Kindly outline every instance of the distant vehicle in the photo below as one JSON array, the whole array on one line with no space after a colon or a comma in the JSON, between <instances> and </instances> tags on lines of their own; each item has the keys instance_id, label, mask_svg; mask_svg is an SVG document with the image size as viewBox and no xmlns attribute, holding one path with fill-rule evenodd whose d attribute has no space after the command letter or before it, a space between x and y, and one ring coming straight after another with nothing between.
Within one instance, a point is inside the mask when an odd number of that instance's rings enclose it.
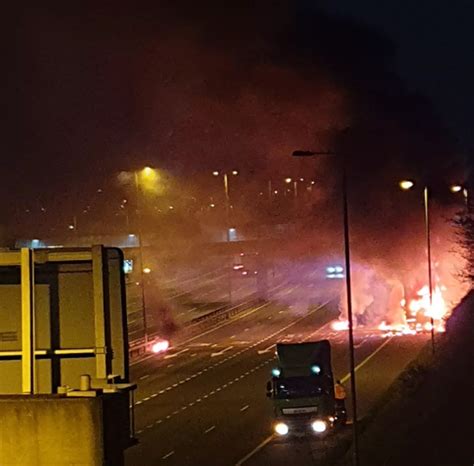
<instances>
[{"instance_id":1,"label":"distant vehicle","mask_svg":"<svg viewBox=\"0 0 474 466\"><path fill-rule=\"evenodd\" d=\"M344 278L344 268L340 265L331 265L326 267L325 272L326 270L326 278L329 279L340 279Z\"/></svg>"},{"instance_id":2,"label":"distant vehicle","mask_svg":"<svg viewBox=\"0 0 474 466\"><path fill-rule=\"evenodd\" d=\"M232 268L234 273L242 277L254 277L259 274L258 266L257 262L259 254L258 252L250 253L246 253L242 252L233 256L233 263Z\"/></svg>"},{"instance_id":3,"label":"distant vehicle","mask_svg":"<svg viewBox=\"0 0 474 466\"><path fill-rule=\"evenodd\" d=\"M275 417L273 428L276 434L282 437L289 434L299 436L310 434L322 437L338 424L334 394L334 386L331 362L331 352L329 340L292 344L277 343L278 366L272 370L272 379L267 384L267 397L271 398Z\"/></svg>"}]
</instances>

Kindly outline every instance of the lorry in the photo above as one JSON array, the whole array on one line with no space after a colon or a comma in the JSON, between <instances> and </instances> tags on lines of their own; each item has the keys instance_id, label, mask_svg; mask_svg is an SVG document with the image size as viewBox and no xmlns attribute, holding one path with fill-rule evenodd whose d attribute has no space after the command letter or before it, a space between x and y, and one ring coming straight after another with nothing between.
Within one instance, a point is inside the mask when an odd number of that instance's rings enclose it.
<instances>
[{"instance_id":1,"label":"lorry","mask_svg":"<svg viewBox=\"0 0 474 466\"><path fill-rule=\"evenodd\" d=\"M331 349L328 339L314 342L296 343L277 343L276 350L278 365L272 369L272 378L267 384L267 397L272 400L274 418L273 431L280 437L289 435L303 436L309 434L323 437L334 427L345 422L345 411L337 410L334 395L334 385L331 362Z\"/></svg>"}]
</instances>

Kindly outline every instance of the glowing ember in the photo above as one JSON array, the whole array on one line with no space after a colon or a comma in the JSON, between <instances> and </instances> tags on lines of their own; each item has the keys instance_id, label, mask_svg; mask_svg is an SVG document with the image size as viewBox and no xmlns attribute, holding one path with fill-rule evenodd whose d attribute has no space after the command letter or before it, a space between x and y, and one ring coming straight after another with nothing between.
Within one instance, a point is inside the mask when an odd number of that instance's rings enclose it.
<instances>
[{"instance_id":1,"label":"glowing ember","mask_svg":"<svg viewBox=\"0 0 474 466\"><path fill-rule=\"evenodd\" d=\"M404 324L388 325L384 320L378 327L378 329L384 332L383 337L395 336L406 335L412 335L418 332L414 329L410 328L408 325Z\"/></svg>"},{"instance_id":2,"label":"glowing ember","mask_svg":"<svg viewBox=\"0 0 474 466\"><path fill-rule=\"evenodd\" d=\"M331 323L331 328L336 331L347 330L348 330L349 326L349 322L346 320L336 320Z\"/></svg>"},{"instance_id":3,"label":"glowing ember","mask_svg":"<svg viewBox=\"0 0 474 466\"><path fill-rule=\"evenodd\" d=\"M165 352L169 347L169 342L166 340L162 340L158 341L152 345L151 349L153 353L158 353Z\"/></svg>"}]
</instances>

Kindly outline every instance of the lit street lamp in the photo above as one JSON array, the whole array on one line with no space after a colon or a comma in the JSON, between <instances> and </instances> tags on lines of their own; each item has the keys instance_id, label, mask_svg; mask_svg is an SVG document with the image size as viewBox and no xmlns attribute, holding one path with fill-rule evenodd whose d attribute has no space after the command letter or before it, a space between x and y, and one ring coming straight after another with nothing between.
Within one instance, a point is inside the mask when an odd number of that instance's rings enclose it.
<instances>
[{"instance_id":1,"label":"lit street lamp","mask_svg":"<svg viewBox=\"0 0 474 466\"><path fill-rule=\"evenodd\" d=\"M429 187L426 185L423 190L424 215L425 227L425 234L427 249L428 273L429 292L430 314L432 351L434 355L435 351L435 337L434 332L435 332L433 315L431 311L433 303L433 294L432 271L431 248L431 231L430 227L429 204ZM409 190L416 184L411 180L403 180L398 184L402 190Z\"/></svg>"},{"instance_id":2,"label":"lit street lamp","mask_svg":"<svg viewBox=\"0 0 474 466\"><path fill-rule=\"evenodd\" d=\"M428 273L429 293L430 312L433 304L433 289L432 270L431 247L431 234L430 221L429 208L430 190L426 184L423 190L424 213L425 229L425 233L427 249ZM466 203L466 208L469 208L468 197L468 190L460 185L452 185L449 190L453 193L457 193L462 192ZM399 182L400 189L409 190L416 185L412 180L403 180ZM435 352L434 320L432 315L430 316L431 322L431 330L432 352Z\"/></svg>"},{"instance_id":3,"label":"lit street lamp","mask_svg":"<svg viewBox=\"0 0 474 466\"><path fill-rule=\"evenodd\" d=\"M213 171L212 174L217 177L222 174L223 178L224 188L225 199L226 213L226 221L227 241L230 241L230 207L229 184L229 179L228 181L229 176L227 172L222 173L218 171ZM238 175L238 171L233 169L230 173L231 175L236 176Z\"/></svg>"},{"instance_id":4,"label":"lit street lamp","mask_svg":"<svg viewBox=\"0 0 474 466\"><path fill-rule=\"evenodd\" d=\"M226 217L226 234L227 242L231 241L230 213L230 204L229 187L228 172L222 173L223 178L225 199ZM228 290L229 302L233 301L232 300L232 282L231 273L233 262L231 258L229 266L228 281ZM239 175L237 170L232 170L231 175L235 176ZM218 171L213 171L213 175L217 177L222 174Z\"/></svg>"},{"instance_id":5,"label":"lit street lamp","mask_svg":"<svg viewBox=\"0 0 474 466\"><path fill-rule=\"evenodd\" d=\"M453 193L458 193L462 192L464 199L467 210L469 207L469 193L467 188L461 185L458 184L450 186L450 191Z\"/></svg>"},{"instance_id":6,"label":"lit street lamp","mask_svg":"<svg viewBox=\"0 0 474 466\"><path fill-rule=\"evenodd\" d=\"M136 196L136 207L138 230L139 258L140 265L142 305L142 315L143 321L145 342L148 342L148 331L146 307L145 292L145 274L152 272L148 267L144 267L143 252L143 239L142 216L142 206L141 199L143 192L142 183L145 182L154 181L157 176L156 170L147 166L140 170L134 172L134 176Z\"/></svg>"},{"instance_id":7,"label":"lit street lamp","mask_svg":"<svg viewBox=\"0 0 474 466\"><path fill-rule=\"evenodd\" d=\"M337 154L330 151L322 152L297 150L293 152L293 156L299 157L329 155L337 155L341 158L342 172L341 183L343 206L344 247L345 253L345 278L347 299L349 346L349 353L351 389L353 424L354 466L359 466L358 433L357 406L356 384L355 371L355 354L354 349L353 326L352 301L351 282L350 243L348 209L347 176L346 171L346 158L344 154ZM315 183L311 182L312 186Z\"/></svg>"}]
</instances>

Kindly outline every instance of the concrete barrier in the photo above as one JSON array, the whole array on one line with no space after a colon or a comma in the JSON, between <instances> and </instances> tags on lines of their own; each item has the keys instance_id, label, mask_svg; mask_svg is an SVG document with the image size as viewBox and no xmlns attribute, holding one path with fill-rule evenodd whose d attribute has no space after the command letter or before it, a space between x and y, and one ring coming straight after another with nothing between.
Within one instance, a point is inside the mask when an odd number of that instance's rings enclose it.
<instances>
[{"instance_id":1,"label":"concrete barrier","mask_svg":"<svg viewBox=\"0 0 474 466\"><path fill-rule=\"evenodd\" d=\"M128 393L75 398L57 395L36 395L32 396L16 395L0 396L0 465L5 466L63 466L67 465L82 466L123 466L123 451L128 445L130 439L126 439L123 432L129 432L129 426L124 425L129 417L123 410L128 411Z\"/></svg>"}]
</instances>

